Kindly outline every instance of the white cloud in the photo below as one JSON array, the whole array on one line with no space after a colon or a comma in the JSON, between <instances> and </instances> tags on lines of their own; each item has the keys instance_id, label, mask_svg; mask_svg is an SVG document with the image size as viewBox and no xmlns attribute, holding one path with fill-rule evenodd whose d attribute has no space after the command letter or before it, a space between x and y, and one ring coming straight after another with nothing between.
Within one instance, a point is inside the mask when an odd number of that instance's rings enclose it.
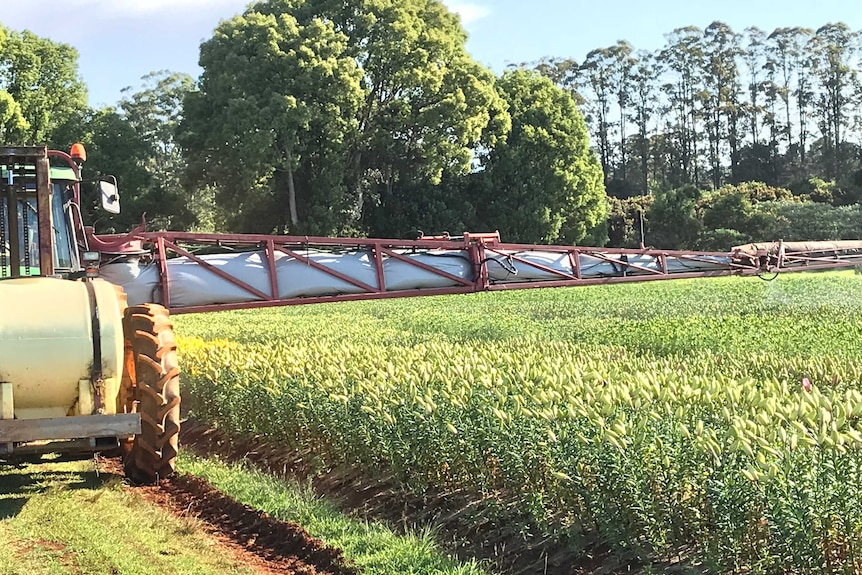
<instances>
[{"instance_id":1,"label":"white cloud","mask_svg":"<svg viewBox=\"0 0 862 575\"><path fill-rule=\"evenodd\" d=\"M464 3L457 1L447 0L446 3L449 9L459 15L463 25L467 26L479 20L488 16L491 12L490 8L479 4L469 3Z\"/></svg>"}]
</instances>

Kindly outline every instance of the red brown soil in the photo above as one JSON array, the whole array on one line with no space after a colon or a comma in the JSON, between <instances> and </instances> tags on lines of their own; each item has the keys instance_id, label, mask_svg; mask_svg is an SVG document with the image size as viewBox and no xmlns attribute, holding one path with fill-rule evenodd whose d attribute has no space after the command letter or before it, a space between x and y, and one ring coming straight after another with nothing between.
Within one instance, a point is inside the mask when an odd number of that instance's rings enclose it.
<instances>
[{"instance_id":1,"label":"red brown soil","mask_svg":"<svg viewBox=\"0 0 862 575\"><path fill-rule=\"evenodd\" d=\"M305 575L355 575L359 571L345 559L341 551L314 538L298 524L275 519L264 512L254 509L227 496L202 479L188 475L180 475L161 481L158 485L129 488L137 495L168 510L179 517L196 519L205 532L218 541L220 549L238 562L251 567L260 574ZM121 466L118 459L102 460L107 471L121 473Z\"/></svg>"}]
</instances>

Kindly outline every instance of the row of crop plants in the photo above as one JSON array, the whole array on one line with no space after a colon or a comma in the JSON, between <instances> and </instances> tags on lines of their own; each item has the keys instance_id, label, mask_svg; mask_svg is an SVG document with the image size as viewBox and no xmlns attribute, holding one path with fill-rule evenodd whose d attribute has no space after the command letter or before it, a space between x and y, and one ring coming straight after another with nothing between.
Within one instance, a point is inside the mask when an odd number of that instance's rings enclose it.
<instances>
[{"instance_id":1,"label":"row of crop plants","mask_svg":"<svg viewBox=\"0 0 862 575\"><path fill-rule=\"evenodd\" d=\"M846 301L857 278L824 276L820 284L813 278L819 304L801 309L790 300L775 319L789 327L784 340L764 345L758 309L706 312L696 293L679 298L686 285L660 287L676 304L673 336L686 342L686 327L700 334L704 323L722 325L731 341L752 341L752 345L720 353L698 348L670 352L657 340L656 351L624 345L549 339L539 327L524 327L522 336L514 335L509 314L499 316L507 335L471 339L447 336L445 325L427 338L395 329L390 319L379 323L380 333L357 334L375 324L361 319L382 309L371 305L334 310L331 321L321 325L320 315L297 316L290 329L275 329L285 311L258 312L260 342L181 338L186 386L195 415L233 432L263 434L287 447L313 454L321 466L347 465L371 474L388 474L414 489L451 489L493 499L578 549L604 544L619 552L653 558L689 546L710 569L764 572L853 572L862 568L862 367L855 347L842 344L848 337L822 328L826 316L859 333L860 320L842 314L861 303ZM631 307L617 314L616 324L633 323L661 338L662 313L635 313ZM446 321L446 299L404 307L421 325ZM510 295L512 306L529 315L555 304L553 295ZM577 314L591 318L590 305L603 306L600 292L579 301ZM732 300L736 282L722 282L714 295ZM829 349L829 339L842 347L831 353L801 354L800 349ZM723 340L719 327L707 336Z\"/></svg>"}]
</instances>

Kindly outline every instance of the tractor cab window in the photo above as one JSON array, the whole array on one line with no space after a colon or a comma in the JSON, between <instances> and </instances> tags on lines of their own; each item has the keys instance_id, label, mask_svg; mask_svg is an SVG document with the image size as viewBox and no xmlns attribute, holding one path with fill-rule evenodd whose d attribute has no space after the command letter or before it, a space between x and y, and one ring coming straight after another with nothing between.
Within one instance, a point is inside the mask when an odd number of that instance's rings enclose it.
<instances>
[{"instance_id":1,"label":"tractor cab window","mask_svg":"<svg viewBox=\"0 0 862 575\"><path fill-rule=\"evenodd\" d=\"M13 220L9 216L9 201L0 201L0 278L15 276L37 276L40 272L40 252L37 203L35 190L26 189L18 193L14 203L17 209ZM54 267L56 273L67 273L78 269L77 251L72 230L71 184L66 182L53 182L51 207L54 238ZM11 243L17 243L17 250ZM18 229L16 234L12 225Z\"/></svg>"},{"instance_id":2,"label":"tractor cab window","mask_svg":"<svg viewBox=\"0 0 862 575\"><path fill-rule=\"evenodd\" d=\"M13 270L17 267L21 276L34 276L39 274L39 257L38 224L36 205L36 197L19 198L17 202L17 212L14 220L10 221L8 211L8 204L4 202L0 211L0 252L0 277L9 277L14 274ZM15 236L11 232L11 226L17 226L17 250L12 244Z\"/></svg>"},{"instance_id":3,"label":"tractor cab window","mask_svg":"<svg viewBox=\"0 0 862 575\"><path fill-rule=\"evenodd\" d=\"M52 187L52 223L54 231L54 246L55 250L54 259L55 271L60 272L72 271L77 268L77 252L71 232L72 227L71 202L71 184L53 182Z\"/></svg>"}]
</instances>

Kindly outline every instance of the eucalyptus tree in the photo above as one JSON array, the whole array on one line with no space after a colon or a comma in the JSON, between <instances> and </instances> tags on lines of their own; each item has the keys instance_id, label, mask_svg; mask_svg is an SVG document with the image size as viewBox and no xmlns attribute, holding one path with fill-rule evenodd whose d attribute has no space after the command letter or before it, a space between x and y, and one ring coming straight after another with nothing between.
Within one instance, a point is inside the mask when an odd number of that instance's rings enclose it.
<instances>
[{"instance_id":1,"label":"eucalyptus tree","mask_svg":"<svg viewBox=\"0 0 862 575\"><path fill-rule=\"evenodd\" d=\"M588 111L587 116L591 121L597 142L602 170L606 181L612 177L612 158L610 110L615 91L613 72L615 57L609 48L603 48L590 51L581 65L580 69L594 97L587 107Z\"/></svg>"},{"instance_id":2,"label":"eucalyptus tree","mask_svg":"<svg viewBox=\"0 0 862 575\"><path fill-rule=\"evenodd\" d=\"M778 70L769 55L768 36L766 32L756 27L747 27L744 32L744 46L741 52L741 61L744 65L745 85L743 91L747 96L740 108L741 120L745 125L742 131L747 132L747 137L741 147L733 179L734 183L752 180L776 184L778 178L779 150L779 143L784 133L778 126L779 108L779 95Z\"/></svg>"},{"instance_id":3,"label":"eucalyptus tree","mask_svg":"<svg viewBox=\"0 0 862 575\"><path fill-rule=\"evenodd\" d=\"M632 103L632 77L634 68L637 62L633 47L629 42L620 40L608 50L613 59L613 63L611 71L611 79L618 110L619 152L619 179L627 183L627 125L630 112L629 108Z\"/></svg>"},{"instance_id":4,"label":"eucalyptus tree","mask_svg":"<svg viewBox=\"0 0 862 575\"><path fill-rule=\"evenodd\" d=\"M806 46L814 32L810 29L798 27L785 27L774 30L768 37L768 65L777 72L777 76L780 82L775 91L782 100L785 113L783 132L789 149L787 154L798 155L800 164L805 165L808 145L809 115L812 103L811 80L809 76L810 60L807 55ZM795 106L796 116L797 136L794 144L792 110Z\"/></svg>"},{"instance_id":5,"label":"eucalyptus tree","mask_svg":"<svg viewBox=\"0 0 862 575\"><path fill-rule=\"evenodd\" d=\"M616 180L627 182L627 132L632 96L631 91L632 87L631 80L636 60L633 47L629 42L621 40L612 46L594 50L588 53L580 68L584 84L589 87L594 97L592 102L587 101L588 117L593 125L593 130L597 140L604 176L607 181ZM615 104L616 110L614 114L610 111ZM618 138L612 143L615 134Z\"/></svg>"},{"instance_id":6,"label":"eucalyptus tree","mask_svg":"<svg viewBox=\"0 0 862 575\"><path fill-rule=\"evenodd\" d=\"M775 87L772 93L781 99L784 111L784 122L781 131L788 147L793 145L793 136L791 116L791 97L793 93L793 83L794 75L798 70L793 64L800 55L803 45L798 28L777 28L767 37L767 69ZM777 125L776 113L773 120L773 128ZM774 110L774 101L770 105ZM779 138L773 138L776 142Z\"/></svg>"},{"instance_id":7,"label":"eucalyptus tree","mask_svg":"<svg viewBox=\"0 0 862 575\"><path fill-rule=\"evenodd\" d=\"M654 56L650 52L640 51L636 55L637 60L631 75L631 99L634 110L634 120L638 130L636 138L636 147L638 156L639 174L639 183L641 195L649 193L650 187L650 171L649 167L651 134L651 121L655 113L658 103L656 79L660 72L660 68Z\"/></svg>"},{"instance_id":8,"label":"eucalyptus tree","mask_svg":"<svg viewBox=\"0 0 862 575\"><path fill-rule=\"evenodd\" d=\"M544 58L530 66L543 76L548 77L558 86L570 94L579 106L583 105L587 101L582 94L584 86L584 82L579 63L575 60L571 58ZM528 66L522 65L518 65L509 68L514 69L525 68Z\"/></svg>"},{"instance_id":9,"label":"eucalyptus tree","mask_svg":"<svg viewBox=\"0 0 862 575\"><path fill-rule=\"evenodd\" d=\"M736 61L741 52L739 35L723 22L712 22L704 31L704 111L706 130L708 134L712 184L714 188L719 188L723 180L722 174L723 146L726 141L728 146L732 178L735 178L739 150L740 86L739 72Z\"/></svg>"},{"instance_id":10,"label":"eucalyptus tree","mask_svg":"<svg viewBox=\"0 0 862 575\"><path fill-rule=\"evenodd\" d=\"M822 136L823 155L826 162L828 178L835 178L842 166L843 156L842 150L844 142L850 104L855 96L858 78L858 71L855 67L859 35L843 23L830 23L818 29L807 45L812 70L819 89L815 98L818 121Z\"/></svg>"},{"instance_id":11,"label":"eucalyptus tree","mask_svg":"<svg viewBox=\"0 0 862 575\"><path fill-rule=\"evenodd\" d=\"M668 98L668 122L676 141L675 160L670 173L680 172L680 177L672 176L677 186L686 183L698 183L700 179L699 162L699 120L701 113L699 103L703 88L702 82L704 54L703 32L699 27L690 26L676 29L665 36L667 43L657 56L671 79L661 87Z\"/></svg>"},{"instance_id":12,"label":"eucalyptus tree","mask_svg":"<svg viewBox=\"0 0 862 575\"><path fill-rule=\"evenodd\" d=\"M741 57L745 64L747 76L747 87L748 101L745 109L747 113L750 142L753 147L757 147L760 143L760 136L762 128L762 115L764 108L761 97L769 88L771 76L770 71L767 67L766 54L766 33L758 27L749 27L744 30L745 46L741 53Z\"/></svg>"},{"instance_id":13,"label":"eucalyptus tree","mask_svg":"<svg viewBox=\"0 0 862 575\"><path fill-rule=\"evenodd\" d=\"M808 148L809 124L810 116L814 103L813 84L811 74L812 62L804 47L794 54L793 64L797 80L794 94L797 116L799 157L802 168L806 165L806 156ZM797 29L796 34L801 39L812 35L813 31L806 29Z\"/></svg>"}]
</instances>

